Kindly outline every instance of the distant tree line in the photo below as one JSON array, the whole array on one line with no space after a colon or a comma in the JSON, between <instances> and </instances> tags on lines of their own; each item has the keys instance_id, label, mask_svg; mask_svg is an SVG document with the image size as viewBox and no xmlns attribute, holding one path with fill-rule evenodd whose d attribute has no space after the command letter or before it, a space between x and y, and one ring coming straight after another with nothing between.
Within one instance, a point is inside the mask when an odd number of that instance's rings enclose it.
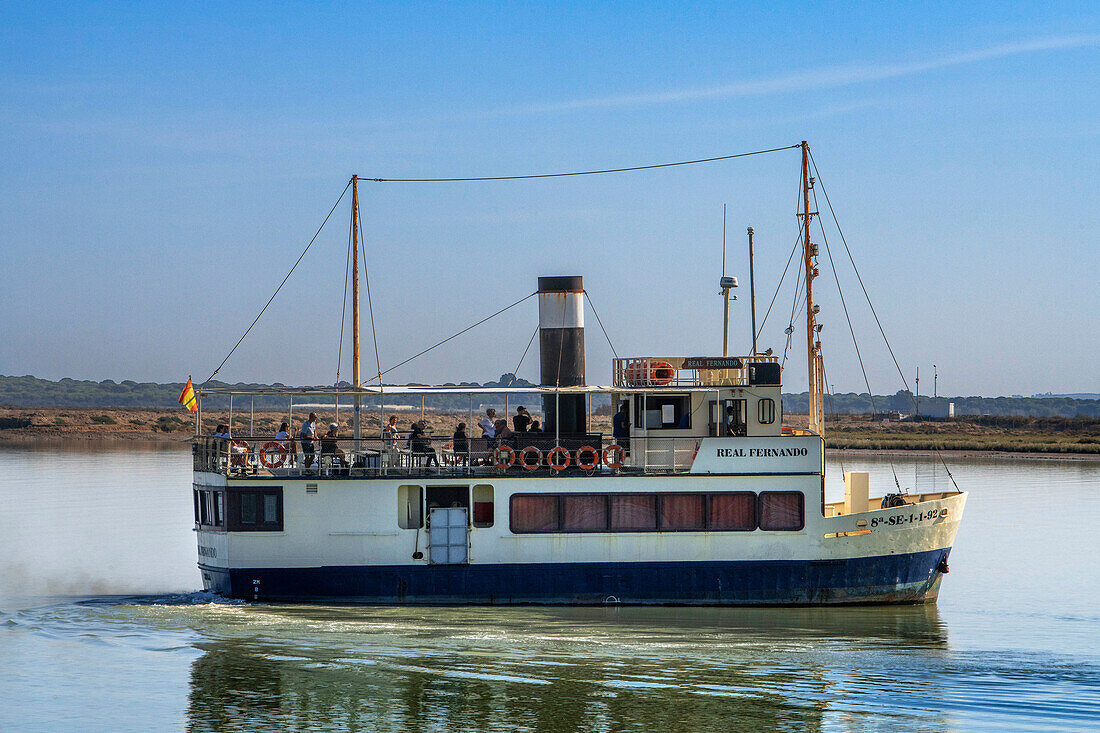
<instances>
[{"instance_id":1,"label":"distant tree line","mask_svg":"<svg viewBox=\"0 0 1100 733\"><path fill-rule=\"evenodd\" d=\"M919 414L930 417L945 417L948 413L948 403L954 403L956 416L1076 417L1100 417L1100 400L1062 397L929 397L921 395L919 399ZM911 391L900 390L893 395L877 395L873 398L867 393L828 394L825 399L826 414L893 414L913 415L918 412ZM808 414L808 392L796 394L783 394L784 412L792 414Z\"/></svg>"},{"instance_id":2,"label":"distant tree line","mask_svg":"<svg viewBox=\"0 0 1100 733\"><path fill-rule=\"evenodd\" d=\"M184 383L123 382L64 379L53 381L27 376L0 376L0 405L22 407L102 407L167 408L178 407L178 398ZM948 402L954 402L956 416L1100 417L1100 400L1063 397L932 397L920 396L920 413L927 416L946 416ZM828 414L915 414L913 398L909 391L901 390L893 395L835 394L826 397L825 408ZM438 409L459 410L470 407L469 397L458 394L426 397L427 406ZM473 382L447 383L458 391L465 387L535 386L530 382L509 373L494 381L479 383ZM808 393L782 395L784 412L792 414L806 414L808 410ZM232 384L214 381L207 386L222 388L232 387L243 391L286 386L281 384L238 383ZM256 397L255 406L261 409L284 409L287 405L286 397ZM386 397L386 405L420 406L420 397ZM219 409L227 406L227 398L210 396L204 399L204 408ZM594 398L593 408L598 411L609 402L608 397ZM475 397L474 408L500 401ZM309 397L297 397L296 403L309 402ZM378 406L376 402L364 404L366 408ZM524 399L521 394L511 399Z\"/></svg>"}]
</instances>

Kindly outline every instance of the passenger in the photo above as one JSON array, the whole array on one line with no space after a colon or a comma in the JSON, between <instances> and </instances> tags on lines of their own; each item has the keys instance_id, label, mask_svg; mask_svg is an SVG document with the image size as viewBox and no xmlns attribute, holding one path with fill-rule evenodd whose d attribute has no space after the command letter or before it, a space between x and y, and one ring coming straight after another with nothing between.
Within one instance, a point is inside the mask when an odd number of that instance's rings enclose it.
<instances>
[{"instance_id":1,"label":"passenger","mask_svg":"<svg viewBox=\"0 0 1100 733\"><path fill-rule=\"evenodd\" d=\"M628 409L628 404L624 401L620 406L619 410L613 418L613 439L623 450L623 456L630 456L630 435Z\"/></svg>"},{"instance_id":2,"label":"passenger","mask_svg":"<svg viewBox=\"0 0 1100 733\"><path fill-rule=\"evenodd\" d=\"M495 427L495 419L496 411L492 408L487 408L485 417L484 417L479 420L478 425L482 431L482 437L486 437L491 439L495 437L496 428Z\"/></svg>"},{"instance_id":3,"label":"passenger","mask_svg":"<svg viewBox=\"0 0 1100 733\"><path fill-rule=\"evenodd\" d=\"M327 455L339 460L344 467L348 465L346 454L338 445L338 423L334 422L330 424L328 432L321 439L321 456Z\"/></svg>"},{"instance_id":4,"label":"passenger","mask_svg":"<svg viewBox=\"0 0 1100 733\"><path fill-rule=\"evenodd\" d=\"M286 465L293 466L295 462L296 451L296 447L292 438L289 432L289 423L284 421L280 425L279 431L276 433L275 440L281 445L289 451L285 460Z\"/></svg>"},{"instance_id":5,"label":"passenger","mask_svg":"<svg viewBox=\"0 0 1100 733\"><path fill-rule=\"evenodd\" d=\"M514 433L522 433L527 432L531 423L531 417L525 407L519 406L516 411L516 415L512 418Z\"/></svg>"},{"instance_id":6,"label":"passenger","mask_svg":"<svg viewBox=\"0 0 1100 733\"><path fill-rule=\"evenodd\" d=\"M542 433L541 425L539 420L532 420L529 428L527 432L530 433Z\"/></svg>"},{"instance_id":7,"label":"passenger","mask_svg":"<svg viewBox=\"0 0 1100 733\"><path fill-rule=\"evenodd\" d=\"M288 432L289 424L286 422L282 422L278 431L275 436L275 440L281 442L290 440L290 436Z\"/></svg>"},{"instance_id":8,"label":"passenger","mask_svg":"<svg viewBox=\"0 0 1100 733\"><path fill-rule=\"evenodd\" d=\"M302 444L302 448L304 456L304 468L308 471L314 462L315 458L315 452L314 441L316 437L316 423L317 417L315 413L311 412L306 420L302 425L299 435Z\"/></svg>"},{"instance_id":9,"label":"passenger","mask_svg":"<svg viewBox=\"0 0 1100 733\"><path fill-rule=\"evenodd\" d=\"M494 440L497 445L508 445L514 447L516 442L515 433L508 427L506 419L500 419L495 421L494 428Z\"/></svg>"},{"instance_id":10,"label":"passenger","mask_svg":"<svg viewBox=\"0 0 1100 733\"><path fill-rule=\"evenodd\" d=\"M387 423L383 428L383 440L384 446L388 449L395 448L399 437L399 432L397 426L397 415L391 415Z\"/></svg>"},{"instance_id":11,"label":"passenger","mask_svg":"<svg viewBox=\"0 0 1100 733\"><path fill-rule=\"evenodd\" d=\"M428 467L434 465L438 467L440 465L434 449L431 445L431 438L427 431L427 424L425 420L421 420L413 425L413 430L410 437L410 446L414 457L421 457L425 459L423 466Z\"/></svg>"},{"instance_id":12,"label":"passenger","mask_svg":"<svg viewBox=\"0 0 1100 733\"><path fill-rule=\"evenodd\" d=\"M455 465L467 466L469 462L469 441L466 432L466 424L463 422L459 422L452 437L452 447L455 458Z\"/></svg>"},{"instance_id":13,"label":"passenger","mask_svg":"<svg viewBox=\"0 0 1100 733\"><path fill-rule=\"evenodd\" d=\"M227 432L227 426L224 424L218 424L215 429L213 437L225 439L229 439L229 436Z\"/></svg>"},{"instance_id":14,"label":"passenger","mask_svg":"<svg viewBox=\"0 0 1100 733\"><path fill-rule=\"evenodd\" d=\"M736 409L734 405L728 405L726 409L726 427L728 436L746 436L746 427L744 422L741 418L740 411Z\"/></svg>"}]
</instances>

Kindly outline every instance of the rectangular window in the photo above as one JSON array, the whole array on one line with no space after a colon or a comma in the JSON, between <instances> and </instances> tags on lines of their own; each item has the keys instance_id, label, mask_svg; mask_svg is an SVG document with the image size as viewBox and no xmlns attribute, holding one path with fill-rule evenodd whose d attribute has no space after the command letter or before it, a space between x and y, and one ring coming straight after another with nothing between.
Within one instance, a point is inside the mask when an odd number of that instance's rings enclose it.
<instances>
[{"instance_id":1,"label":"rectangular window","mask_svg":"<svg viewBox=\"0 0 1100 733\"><path fill-rule=\"evenodd\" d=\"M619 495L610 495L611 513L611 529L619 531L653 531L657 527L656 494L631 495L627 494Z\"/></svg>"},{"instance_id":2,"label":"rectangular window","mask_svg":"<svg viewBox=\"0 0 1100 733\"><path fill-rule=\"evenodd\" d=\"M207 487L200 488L196 484L193 491L195 522L200 527L224 529L224 499L225 495L223 491Z\"/></svg>"},{"instance_id":3,"label":"rectangular window","mask_svg":"<svg viewBox=\"0 0 1100 733\"><path fill-rule=\"evenodd\" d=\"M775 417L775 402L770 398L761 398L758 403L758 421L762 424L770 424L774 423Z\"/></svg>"},{"instance_id":4,"label":"rectangular window","mask_svg":"<svg viewBox=\"0 0 1100 733\"><path fill-rule=\"evenodd\" d=\"M709 530L750 531L756 529L756 495L750 492L710 494Z\"/></svg>"},{"instance_id":5,"label":"rectangular window","mask_svg":"<svg viewBox=\"0 0 1100 733\"><path fill-rule=\"evenodd\" d=\"M804 528L804 498L802 492L761 492L759 496L759 512L760 526L761 530L778 531L797 531Z\"/></svg>"},{"instance_id":6,"label":"rectangular window","mask_svg":"<svg viewBox=\"0 0 1100 733\"><path fill-rule=\"evenodd\" d=\"M553 495L520 495L511 497L511 532L518 533L554 532L559 530L559 516L557 496Z\"/></svg>"},{"instance_id":7,"label":"rectangular window","mask_svg":"<svg viewBox=\"0 0 1100 733\"><path fill-rule=\"evenodd\" d=\"M281 486L270 489L231 489L227 492L225 509L227 522L229 531L283 531L283 492Z\"/></svg>"},{"instance_id":8,"label":"rectangular window","mask_svg":"<svg viewBox=\"0 0 1100 733\"><path fill-rule=\"evenodd\" d=\"M220 492L213 492L214 502L213 508L214 510L214 524L218 526L224 526L224 493Z\"/></svg>"},{"instance_id":9,"label":"rectangular window","mask_svg":"<svg viewBox=\"0 0 1100 733\"><path fill-rule=\"evenodd\" d=\"M701 530L705 529L705 496L701 494L670 494L661 496L660 505L660 529L668 531Z\"/></svg>"},{"instance_id":10,"label":"rectangular window","mask_svg":"<svg viewBox=\"0 0 1100 733\"><path fill-rule=\"evenodd\" d=\"M481 528L493 527L494 519L494 508L493 485L474 485L472 491L473 513L473 526Z\"/></svg>"},{"instance_id":11,"label":"rectangular window","mask_svg":"<svg viewBox=\"0 0 1100 733\"><path fill-rule=\"evenodd\" d=\"M607 497L600 495L562 495L562 530L571 532L606 531L608 525L607 518Z\"/></svg>"},{"instance_id":12,"label":"rectangular window","mask_svg":"<svg viewBox=\"0 0 1100 733\"><path fill-rule=\"evenodd\" d=\"M639 397L635 399L635 427L650 429L687 429L691 427L690 395L665 395L655 396L647 395L644 400Z\"/></svg>"}]
</instances>

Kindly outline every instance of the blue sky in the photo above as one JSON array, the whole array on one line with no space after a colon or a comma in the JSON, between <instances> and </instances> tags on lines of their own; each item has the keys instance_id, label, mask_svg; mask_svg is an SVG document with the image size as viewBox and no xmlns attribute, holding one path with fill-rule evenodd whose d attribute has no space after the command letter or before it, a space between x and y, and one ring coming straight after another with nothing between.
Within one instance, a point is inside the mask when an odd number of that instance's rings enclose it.
<instances>
[{"instance_id":1,"label":"blue sky","mask_svg":"<svg viewBox=\"0 0 1100 733\"><path fill-rule=\"evenodd\" d=\"M896 354L910 379L919 364L924 392L936 362L941 395L1100 391L1099 303L1096 171L1100 162L1100 7L1093 3L845 4L523 4L87 4L0 4L0 256L6 316L0 324L0 374L169 381L209 375L260 310L350 178L488 175L614 167L728 154L809 141L826 188ZM733 161L629 175L485 184L362 184L362 211L382 367L391 365L532 291L539 274L581 274L620 355L720 352L721 210L728 205L728 270L742 282L733 317L733 344L745 352L749 338L745 226L755 227L761 318L797 235L798 152L791 151ZM219 376L234 380L330 383L336 375L348 216L346 199L270 310ZM396 381L485 380L515 369L538 317L531 302L391 374ZM830 223L826 230L874 391L894 392L901 384ZM823 247L820 298L828 375L836 391L865 389ZM794 294L787 282L760 338L782 354ZM607 383L611 351L589 316L589 382ZM790 390L805 389L804 356L795 349L784 380ZM537 357L528 355L520 374L537 379ZM368 339L363 371L375 368Z\"/></svg>"}]
</instances>

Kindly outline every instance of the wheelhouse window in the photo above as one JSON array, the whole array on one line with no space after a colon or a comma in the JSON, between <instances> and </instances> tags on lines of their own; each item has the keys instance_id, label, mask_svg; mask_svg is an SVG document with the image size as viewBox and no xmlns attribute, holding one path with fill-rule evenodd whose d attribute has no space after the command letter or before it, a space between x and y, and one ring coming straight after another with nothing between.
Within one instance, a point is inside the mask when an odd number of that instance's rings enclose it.
<instances>
[{"instance_id":1,"label":"wheelhouse window","mask_svg":"<svg viewBox=\"0 0 1100 733\"><path fill-rule=\"evenodd\" d=\"M759 525L762 530L777 531L797 531L804 528L804 495L799 492L761 492L759 496Z\"/></svg>"},{"instance_id":2,"label":"wheelhouse window","mask_svg":"<svg viewBox=\"0 0 1100 733\"><path fill-rule=\"evenodd\" d=\"M775 420L775 404L773 399L769 398L763 398L758 401L758 421L762 424L772 424Z\"/></svg>"},{"instance_id":3,"label":"wheelhouse window","mask_svg":"<svg viewBox=\"0 0 1100 733\"><path fill-rule=\"evenodd\" d=\"M228 510L227 523L229 531L283 531L283 492L281 487L252 489L243 487L229 490L227 496Z\"/></svg>"},{"instance_id":4,"label":"wheelhouse window","mask_svg":"<svg viewBox=\"0 0 1100 733\"><path fill-rule=\"evenodd\" d=\"M658 429L687 429L691 427L690 395L661 395L657 396L647 395L644 400L639 395L635 399L635 427L651 430Z\"/></svg>"}]
</instances>

